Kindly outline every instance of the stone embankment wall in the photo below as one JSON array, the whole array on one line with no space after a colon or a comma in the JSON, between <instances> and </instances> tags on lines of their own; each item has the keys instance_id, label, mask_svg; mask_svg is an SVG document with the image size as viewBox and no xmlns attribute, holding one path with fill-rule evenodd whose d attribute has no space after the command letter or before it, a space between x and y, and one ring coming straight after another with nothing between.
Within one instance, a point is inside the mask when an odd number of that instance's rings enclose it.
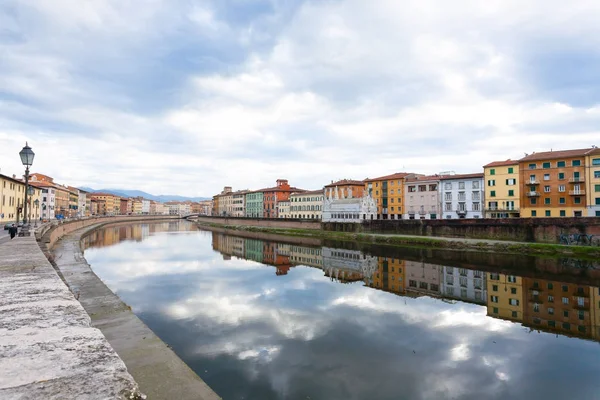
<instances>
[{"instance_id":1,"label":"stone embankment wall","mask_svg":"<svg viewBox=\"0 0 600 400\"><path fill-rule=\"evenodd\" d=\"M124 222L132 222L141 221L146 222L155 221L180 219L180 216L156 215L139 215L134 216L122 216L100 217L92 217L51 223L43 226L35 232L37 240L45 243L47 249L52 249L58 240L65 235L82 228L97 224L110 224Z\"/></svg>"},{"instance_id":2,"label":"stone embankment wall","mask_svg":"<svg viewBox=\"0 0 600 400\"><path fill-rule=\"evenodd\" d=\"M304 229L321 230L321 222L317 221L294 219L270 219L254 218L232 217L210 217L200 216L193 219L201 223L225 225L230 226L251 226L286 229Z\"/></svg>"},{"instance_id":3,"label":"stone embankment wall","mask_svg":"<svg viewBox=\"0 0 600 400\"><path fill-rule=\"evenodd\" d=\"M600 236L600 218L593 217L587 218L525 218L503 219L465 219L413 220L381 220L365 221L360 224L346 223L323 223L323 229L329 231L336 231L393 234L419 236L430 236L515 241L541 243L559 243L560 234L583 234Z\"/></svg>"}]
</instances>

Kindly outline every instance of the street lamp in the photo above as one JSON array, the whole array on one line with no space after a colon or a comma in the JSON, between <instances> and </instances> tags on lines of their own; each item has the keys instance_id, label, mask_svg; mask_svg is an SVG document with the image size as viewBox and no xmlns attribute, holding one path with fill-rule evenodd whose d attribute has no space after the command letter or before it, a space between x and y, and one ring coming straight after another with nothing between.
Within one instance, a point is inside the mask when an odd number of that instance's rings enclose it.
<instances>
[{"instance_id":1,"label":"street lamp","mask_svg":"<svg viewBox=\"0 0 600 400\"><path fill-rule=\"evenodd\" d=\"M36 207L36 211L35 215L36 215L35 227L37 227L38 222L39 218L39 212L38 214L39 206L39 199L35 199L34 203Z\"/></svg>"},{"instance_id":2,"label":"street lamp","mask_svg":"<svg viewBox=\"0 0 600 400\"><path fill-rule=\"evenodd\" d=\"M24 209L23 220L23 225L25 226L27 222L27 211L28 191L29 171L29 167L32 165L35 155L31 148L29 147L27 141L25 146L19 153L20 157L23 165L26 166L25 175L25 184L26 182L25 195Z\"/></svg>"}]
</instances>

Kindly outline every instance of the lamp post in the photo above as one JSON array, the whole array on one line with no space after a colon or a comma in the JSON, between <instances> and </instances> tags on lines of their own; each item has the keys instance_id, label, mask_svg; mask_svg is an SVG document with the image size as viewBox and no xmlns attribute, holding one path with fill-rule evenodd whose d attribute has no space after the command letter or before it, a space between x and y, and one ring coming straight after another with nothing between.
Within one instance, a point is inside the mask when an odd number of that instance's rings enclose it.
<instances>
[{"instance_id":1,"label":"lamp post","mask_svg":"<svg viewBox=\"0 0 600 400\"><path fill-rule=\"evenodd\" d=\"M20 157L23 165L26 166L25 175L25 182L26 186L25 191L25 197L23 219L23 225L25 226L27 223L27 211L28 193L29 167L32 165L35 154L26 142L26 146L19 152Z\"/></svg>"},{"instance_id":2,"label":"lamp post","mask_svg":"<svg viewBox=\"0 0 600 400\"><path fill-rule=\"evenodd\" d=\"M35 223L35 227L37 227L39 218L39 211L38 213L39 207L39 199L35 199L34 203L36 207L36 214L35 212L36 218Z\"/></svg>"}]
</instances>

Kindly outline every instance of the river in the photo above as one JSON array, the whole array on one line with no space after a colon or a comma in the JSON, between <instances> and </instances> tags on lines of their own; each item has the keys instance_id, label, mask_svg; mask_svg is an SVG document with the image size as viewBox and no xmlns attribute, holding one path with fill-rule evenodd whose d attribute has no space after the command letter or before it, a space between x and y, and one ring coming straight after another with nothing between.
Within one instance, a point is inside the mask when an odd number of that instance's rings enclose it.
<instances>
[{"instance_id":1,"label":"river","mask_svg":"<svg viewBox=\"0 0 600 400\"><path fill-rule=\"evenodd\" d=\"M199 230L193 224L181 221L101 228L84 240L85 256L95 273L224 400L317 399L600 399L600 271L594 263L508 256L377 247L325 243L315 246L300 243L298 237L271 241Z\"/></svg>"}]
</instances>

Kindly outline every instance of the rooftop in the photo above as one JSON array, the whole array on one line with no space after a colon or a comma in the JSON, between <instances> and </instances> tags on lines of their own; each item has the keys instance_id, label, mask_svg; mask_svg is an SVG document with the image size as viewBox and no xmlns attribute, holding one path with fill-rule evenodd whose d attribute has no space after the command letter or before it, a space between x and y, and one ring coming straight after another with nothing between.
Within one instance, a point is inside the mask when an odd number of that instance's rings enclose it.
<instances>
[{"instance_id":1,"label":"rooftop","mask_svg":"<svg viewBox=\"0 0 600 400\"><path fill-rule=\"evenodd\" d=\"M542 160L547 160L561 158L579 157L588 155L589 154L596 154L596 151L600 152L598 148L590 147L592 148L580 149L564 150L540 152L535 152L531 154L527 155L519 160L519 162L535 161Z\"/></svg>"},{"instance_id":2,"label":"rooftop","mask_svg":"<svg viewBox=\"0 0 600 400\"><path fill-rule=\"evenodd\" d=\"M509 159L505 161L495 161L483 166L483 168L487 168L504 166L517 165L518 163L518 161L517 160L513 160Z\"/></svg>"},{"instance_id":3,"label":"rooftop","mask_svg":"<svg viewBox=\"0 0 600 400\"><path fill-rule=\"evenodd\" d=\"M483 173L471 173L467 174L463 174L449 175L441 177L440 180L447 180L464 179L481 178L485 177Z\"/></svg>"},{"instance_id":4,"label":"rooftop","mask_svg":"<svg viewBox=\"0 0 600 400\"><path fill-rule=\"evenodd\" d=\"M364 181L355 180L347 179L343 179L336 182L332 182L332 183L325 186L326 187L331 187L349 185L360 185L360 186L364 185Z\"/></svg>"},{"instance_id":5,"label":"rooftop","mask_svg":"<svg viewBox=\"0 0 600 400\"><path fill-rule=\"evenodd\" d=\"M453 176L451 175L442 175L437 174L433 175L423 176L418 176L407 178L406 177L406 182L414 182L433 181L437 181L444 178Z\"/></svg>"},{"instance_id":6,"label":"rooftop","mask_svg":"<svg viewBox=\"0 0 600 400\"><path fill-rule=\"evenodd\" d=\"M363 181L365 182L374 181L388 180L401 179L405 178L409 176L417 175L419 175L414 173L398 172L400 173L396 173L376 178L367 178Z\"/></svg>"},{"instance_id":7,"label":"rooftop","mask_svg":"<svg viewBox=\"0 0 600 400\"><path fill-rule=\"evenodd\" d=\"M319 190L303 191L296 193L292 193L292 195L302 195L319 194L323 194L323 190L321 189Z\"/></svg>"}]
</instances>

